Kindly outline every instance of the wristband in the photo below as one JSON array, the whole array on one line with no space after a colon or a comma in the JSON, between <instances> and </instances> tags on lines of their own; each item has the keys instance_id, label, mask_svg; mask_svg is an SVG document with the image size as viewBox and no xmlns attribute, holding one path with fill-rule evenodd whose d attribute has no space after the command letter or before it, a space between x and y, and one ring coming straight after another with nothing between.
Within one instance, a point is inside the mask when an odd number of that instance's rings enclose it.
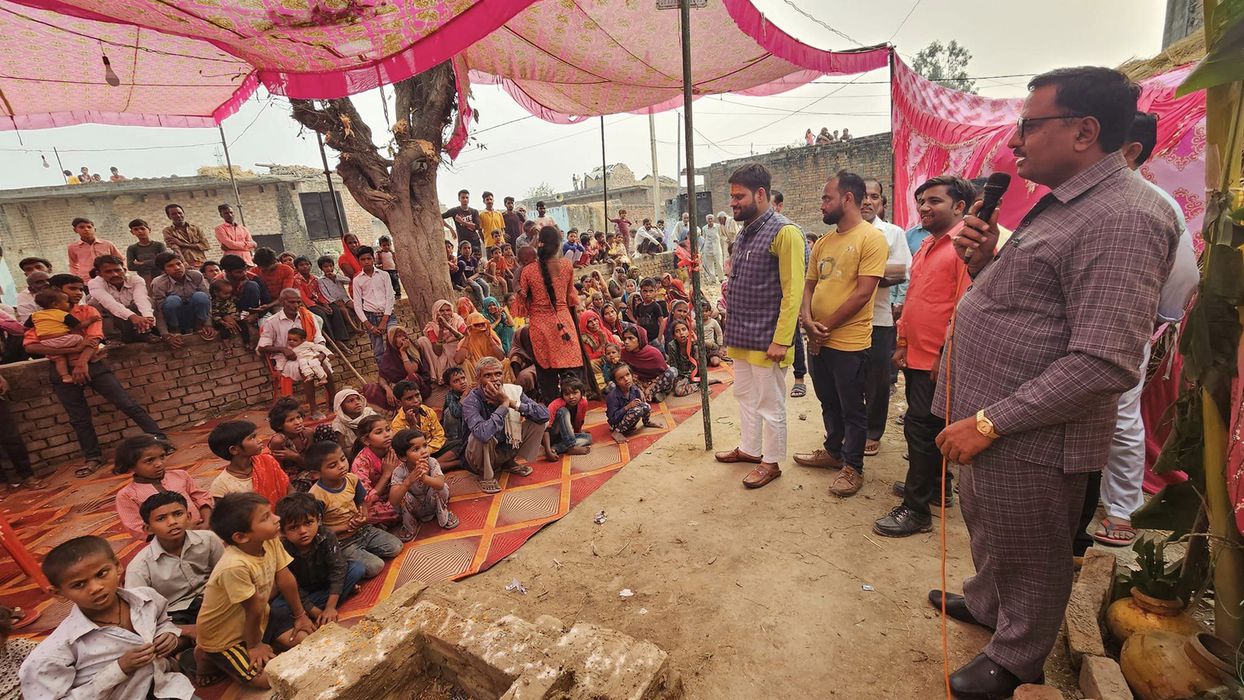
<instances>
[{"instance_id":1,"label":"wristband","mask_svg":"<svg viewBox=\"0 0 1244 700\"><path fill-rule=\"evenodd\" d=\"M901 348L906 348L908 345L907 338L899 337L896 342L897 346Z\"/></svg>"}]
</instances>

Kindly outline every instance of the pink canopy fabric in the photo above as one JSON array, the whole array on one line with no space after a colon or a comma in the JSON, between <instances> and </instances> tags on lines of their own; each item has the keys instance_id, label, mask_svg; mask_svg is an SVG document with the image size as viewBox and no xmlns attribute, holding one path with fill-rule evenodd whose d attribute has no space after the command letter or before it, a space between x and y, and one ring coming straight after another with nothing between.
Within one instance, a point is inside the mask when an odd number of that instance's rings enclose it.
<instances>
[{"instance_id":1,"label":"pink canopy fabric","mask_svg":"<svg viewBox=\"0 0 1244 700\"><path fill-rule=\"evenodd\" d=\"M232 0L0 0L0 45L6 64L0 72L0 129L33 129L89 122L127 125L212 126L230 114L262 83L271 93L294 98L325 99L345 96L396 82L453 57L463 91L468 70L476 80L501 83L532 112L554 121L653 107L664 110L680 99L681 71L677 12L656 10L653 0ZM695 88L698 95L731 91L765 94L793 88L823 74L852 73L885 66L888 47L840 53L821 51L796 41L769 22L746 0L718 0L693 12L693 35L700 46L713 45L713 59L696 61ZM105 85L102 55L107 55L122 85Z\"/></svg>"},{"instance_id":2,"label":"pink canopy fabric","mask_svg":"<svg viewBox=\"0 0 1244 700\"><path fill-rule=\"evenodd\" d=\"M926 80L895 57L892 78L892 141L894 156L893 222L906 228L919 223L913 199L914 189L930 177L942 174L955 174L970 178L1006 171L1014 178L1000 208L1000 224L1013 228L1048 189L1017 177L1014 156L1005 145L1014 131L1023 100L990 98L954 91ZM1203 245L1199 235L1204 214L1205 130L1205 93L1201 91L1177 98L1174 91L1193 67L1189 64L1143 81L1139 108L1159 115L1156 149L1148 162L1139 169L1142 175L1172 194L1181 206L1199 251Z\"/></svg>"},{"instance_id":3,"label":"pink canopy fabric","mask_svg":"<svg viewBox=\"0 0 1244 700\"><path fill-rule=\"evenodd\" d=\"M535 116L556 123L573 123L603 114L668 110L682 105L682 66L678 11L656 11L651 0L597 3L543 0L513 18L504 27L465 50L464 57L474 83L499 84L520 104ZM887 66L890 49L886 45L844 52L823 51L803 44L775 26L747 0L717 0L691 12L693 92L697 96L730 92L763 96L792 89L825 74L854 74Z\"/></svg>"}]
</instances>

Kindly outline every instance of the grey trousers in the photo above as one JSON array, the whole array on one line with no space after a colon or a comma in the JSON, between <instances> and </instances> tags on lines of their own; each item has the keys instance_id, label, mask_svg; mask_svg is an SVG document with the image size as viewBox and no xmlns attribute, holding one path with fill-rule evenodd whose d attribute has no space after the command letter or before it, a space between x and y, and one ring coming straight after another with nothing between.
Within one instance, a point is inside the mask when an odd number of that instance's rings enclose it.
<instances>
[{"instance_id":1,"label":"grey trousers","mask_svg":"<svg viewBox=\"0 0 1244 700\"><path fill-rule=\"evenodd\" d=\"M1040 678L1045 660L1054 645L1063 620L1073 581L1072 541L1079 519L1089 473L1066 474L1056 467L978 456L973 465L959 467L961 510L969 534L976 575L965 580L963 589L969 610L976 619L997 629L983 653L1027 683Z\"/></svg>"},{"instance_id":2,"label":"grey trousers","mask_svg":"<svg viewBox=\"0 0 1244 700\"><path fill-rule=\"evenodd\" d=\"M521 446L516 450L499 444L496 437L483 443L472 435L468 437L465 453L466 468L484 480L492 480L496 478L496 467L519 457L529 461L535 458L541 449L542 437L546 429L546 423L538 423L524 418L522 422Z\"/></svg>"}]
</instances>

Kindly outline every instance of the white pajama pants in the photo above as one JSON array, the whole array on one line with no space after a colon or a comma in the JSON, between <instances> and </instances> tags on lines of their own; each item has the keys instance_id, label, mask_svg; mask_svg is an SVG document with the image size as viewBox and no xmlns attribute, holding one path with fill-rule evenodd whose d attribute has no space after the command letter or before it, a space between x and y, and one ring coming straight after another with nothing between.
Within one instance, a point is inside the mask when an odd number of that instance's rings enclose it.
<instances>
[{"instance_id":1,"label":"white pajama pants","mask_svg":"<svg viewBox=\"0 0 1244 700\"><path fill-rule=\"evenodd\" d=\"M1118 405L1118 417L1108 460L1102 476L1100 495L1108 517L1120 518L1130 520L1132 513L1143 505L1143 492L1142 488L1145 463L1145 430L1141 416L1140 401L1144 386L1144 375L1150 356L1151 344L1146 342L1141 364L1141 379L1136 386L1121 394Z\"/></svg>"},{"instance_id":2,"label":"white pajama pants","mask_svg":"<svg viewBox=\"0 0 1244 700\"><path fill-rule=\"evenodd\" d=\"M786 369L775 363L762 367L739 359L733 363L734 376L733 392L739 405L741 434L739 450L748 455L759 455L765 463L780 464L786 459L787 430L785 405L786 389L785 379Z\"/></svg>"}]
</instances>

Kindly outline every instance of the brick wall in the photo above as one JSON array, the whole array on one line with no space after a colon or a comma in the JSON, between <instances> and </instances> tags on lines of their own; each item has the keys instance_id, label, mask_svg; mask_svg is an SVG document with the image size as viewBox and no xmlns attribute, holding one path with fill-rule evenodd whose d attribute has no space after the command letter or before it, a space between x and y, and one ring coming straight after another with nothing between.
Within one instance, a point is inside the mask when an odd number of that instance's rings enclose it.
<instances>
[{"instance_id":1,"label":"brick wall","mask_svg":"<svg viewBox=\"0 0 1244 700\"><path fill-rule=\"evenodd\" d=\"M233 414L247 408L269 406L273 397L272 379L266 363L251 350L187 335L184 349L174 351L164 346L128 345L110 348L107 362L133 398L167 431L207 420ZM36 471L45 471L58 463L81 456L73 430L50 388L46 359L0 365L0 373L10 382L10 410L29 449ZM123 413L88 390L94 425L106 452L122 439L140 432ZM369 382L376 377L376 363L367 338L360 336L345 346L345 357ZM339 386L360 386L339 355L331 359ZM419 327L404 300L398 302L398 322L414 331Z\"/></svg>"},{"instance_id":2,"label":"brick wall","mask_svg":"<svg viewBox=\"0 0 1244 700\"><path fill-rule=\"evenodd\" d=\"M844 169L852 171L865 177L873 177L882 181L888 198L892 195L892 168L893 158L889 132L852 139L847 142L787 149L767 154L719 162L698 170L704 177L705 188L712 193L714 204L725 210L729 203L729 186L726 179L739 167L750 162L762 163L771 172L773 187L783 193L785 203L783 213L806 231L821 232L826 228L821 220L820 200L825 183L832 174Z\"/></svg>"}]
</instances>

